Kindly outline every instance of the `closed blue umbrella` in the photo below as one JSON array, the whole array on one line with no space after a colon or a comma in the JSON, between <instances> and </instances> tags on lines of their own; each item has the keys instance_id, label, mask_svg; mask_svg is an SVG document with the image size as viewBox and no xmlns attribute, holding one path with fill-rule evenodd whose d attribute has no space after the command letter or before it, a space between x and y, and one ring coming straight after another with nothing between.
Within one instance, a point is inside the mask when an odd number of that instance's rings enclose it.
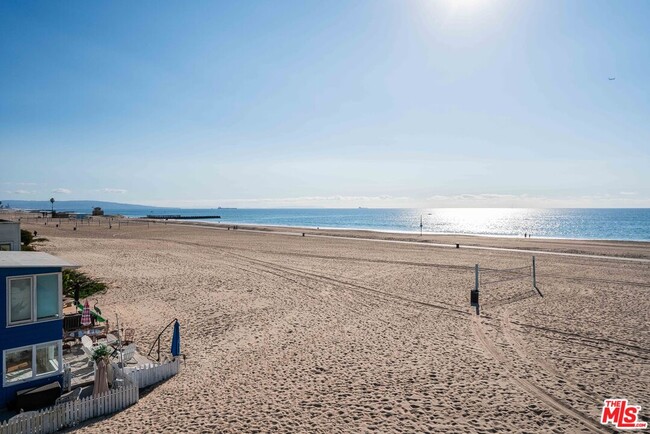
<instances>
[{"instance_id":1,"label":"closed blue umbrella","mask_svg":"<svg viewBox=\"0 0 650 434\"><path fill-rule=\"evenodd\" d=\"M171 346L171 354L176 357L180 355L181 353L180 338L180 325L178 321L175 321Z\"/></svg>"}]
</instances>

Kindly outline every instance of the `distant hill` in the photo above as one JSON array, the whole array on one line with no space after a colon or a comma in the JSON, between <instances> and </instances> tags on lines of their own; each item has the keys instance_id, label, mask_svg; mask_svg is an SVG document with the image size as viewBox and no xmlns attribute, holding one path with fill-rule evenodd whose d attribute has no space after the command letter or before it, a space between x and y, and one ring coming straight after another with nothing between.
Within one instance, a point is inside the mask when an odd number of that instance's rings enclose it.
<instances>
[{"instance_id":1,"label":"distant hill","mask_svg":"<svg viewBox=\"0 0 650 434\"><path fill-rule=\"evenodd\" d=\"M54 204L55 210L64 211L85 212L90 213L94 207L100 207L108 213L118 211L142 211L160 209L158 207L143 205L118 203L94 200L81 200L73 201L57 200ZM48 210L52 207L50 201L24 200L0 199L3 207L10 207L14 209L41 210L41 209Z\"/></svg>"}]
</instances>

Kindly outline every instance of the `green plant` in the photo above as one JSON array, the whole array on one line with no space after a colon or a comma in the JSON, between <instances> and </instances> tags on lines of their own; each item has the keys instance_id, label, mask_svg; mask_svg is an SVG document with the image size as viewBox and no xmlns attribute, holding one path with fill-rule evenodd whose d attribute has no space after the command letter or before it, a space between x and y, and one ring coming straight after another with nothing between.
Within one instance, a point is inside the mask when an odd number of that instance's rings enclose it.
<instances>
[{"instance_id":1,"label":"green plant","mask_svg":"<svg viewBox=\"0 0 650 434\"><path fill-rule=\"evenodd\" d=\"M108 359L111 353L111 352L107 346L103 344L100 344L93 352L92 358L96 363L100 361L102 359Z\"/></svg>"},{"instance_id":2,"label":"green plant","mask_svg":"<svg viewBox=\"0 0 650 434\"><path fill-rule=\"evenodd\" d=\"M33 240L33 236L32 232L29 231L24 229L21 229L21 242L26 245L29 245Z\"/></svg>"},{"instance_id":3,"label":"green plant","mask_svg":"<svg viewBox=\"0 0 650 434\"><path fill-rule=\"evenodd\" d=\"M64 294L71 297L74 297L75 288L79 286L79 298L82 299L87 298L94 294L106 291L107 285L100 281L96 280L77 270L65 269L62 274L63 288Z\"/></svg>"},{"instance_id":4,"label":"green plant","mask_svg":"<svg viewBox=\"0 0 650 434\"><path fill-rule=\"evenodd\" d=\"M33 240L33 234L29 231L22 229L21 230L21 250L30 251L34 250L32 246L30 246Z\"/></svg>"}]
</instances>

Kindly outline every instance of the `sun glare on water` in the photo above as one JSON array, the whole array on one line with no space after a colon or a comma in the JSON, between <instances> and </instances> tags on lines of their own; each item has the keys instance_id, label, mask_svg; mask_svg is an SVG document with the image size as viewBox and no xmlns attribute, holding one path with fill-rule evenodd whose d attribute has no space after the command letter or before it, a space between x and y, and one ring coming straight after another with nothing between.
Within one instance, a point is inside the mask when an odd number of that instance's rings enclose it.
<instances>
[{"instance_id":1,"label":"sun glare on water","mask_svg":"<svg viewBox=\"0 0 650 434\"><path fill-rule=\"evenodd\" d=\"M483 234L516 235L522 235L527 232L538 231L534 224L534 215L543 211L515 208L448 208L446 209L429 209L423 222L424 228L427 232L436 233Z\"/></svg>"}]
</instances>

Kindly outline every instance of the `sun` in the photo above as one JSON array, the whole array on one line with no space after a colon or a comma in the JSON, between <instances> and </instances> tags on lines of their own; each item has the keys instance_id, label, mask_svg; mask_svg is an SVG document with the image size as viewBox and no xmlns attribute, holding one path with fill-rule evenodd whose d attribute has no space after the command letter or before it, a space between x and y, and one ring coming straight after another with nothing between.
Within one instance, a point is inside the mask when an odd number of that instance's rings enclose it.
<instances>
[{"instance_id":1,"label":"sun","mask_svg":"<svg viewBox=\"0 0 650 434\"><path fill-rule=\"evenodd\" d=\"M447 18L458 17L470 17L481 13L493 8L498 3L498 0L422 0L418 3L423 6L426 11L434 16Z\"/></svg>"},{"instance_id":2,"label":"sun","mask_svg":"<svg viewBox=\"0 0 650 434\"><path fill-rule=\"evenodd\" d=\"M448 0L450 5L452 9L457 10L474 11L480 9L489 4L491 0Z\"/></svg>"}]
</instances>

